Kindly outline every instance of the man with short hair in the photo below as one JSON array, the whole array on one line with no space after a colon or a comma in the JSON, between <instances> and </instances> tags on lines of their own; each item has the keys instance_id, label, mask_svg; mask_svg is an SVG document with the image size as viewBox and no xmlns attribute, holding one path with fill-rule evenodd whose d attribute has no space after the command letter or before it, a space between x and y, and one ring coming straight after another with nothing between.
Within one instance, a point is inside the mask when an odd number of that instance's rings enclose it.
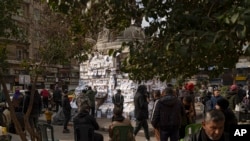
<instances>
[{"instance_id":1,"label":"man with short hair","mask_svg":"<svg viewBox=\"0 0 250 141\"><path fill-rule=\"evenodd\" d=\"M184 139L184 141L229 141L229 136L228 134L224 132L224 127L225 117L223 113L219 110L213 109L215 110L208 111L205 116L204 120L202 123L202 128L197 132L187 136Z\"/></svg>"},{"instance_id":2,"label":"man with short hair","mask_svg":"<svg viewBox=\"0 0 250 141\"><path fill-rule=\"evenodd\" d=\"M211 109L215 109L215 106L218 100L223 98L220 94L220 89L217 87L215 87L213 91L213 96L211 98Z\"/></svg>"},{"instance_id":3,"label":"man with short hair","mask_svg":"<svg viewBox=\"0 0 250 141\"><path fill-rule=\"evenodd\" d=\"M73 125L75 129L75 140L81 140L79 141L87 140L85 135L81 133L76 130L77 128L79 129L83 125L91 127L95 130L98 130L100 128L98 123L95 118L91 115L89 114L90 112L90 106L86 103L84 103L80 106L82 107L78 107L78 111L77 115L73 118ZM94 141L103 141L104 139L102 134L95 132L94 133Z\"/></svg>"},{"instance_id":4,"label":"man with short hair","mask_svg":"<svg viewBox=\"0 0 250 141\"><path fill-rule=\"evenodd\" d=\"M178 141L179 139L179 130L181 126L181 121L183 116L185 115L184 108L181 102L178 98L179 97L175 96L174 91L172 87L168 87L164 89L162 93L162 96L156 105L152 119L152 121L151 122L153 127L160 130L160 140L163 141L167 141L169 137L170 139L170 141Z\"/></svg>"}]
</instances>

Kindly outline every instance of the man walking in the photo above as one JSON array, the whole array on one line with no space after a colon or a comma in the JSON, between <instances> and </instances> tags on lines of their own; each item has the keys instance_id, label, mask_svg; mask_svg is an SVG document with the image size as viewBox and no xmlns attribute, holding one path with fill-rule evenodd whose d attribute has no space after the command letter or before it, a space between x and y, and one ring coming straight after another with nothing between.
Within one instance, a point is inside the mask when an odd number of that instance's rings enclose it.
<instances>
[{"instance_id":1,"label":"man walking","mask_svg":"<svg viewBox=\"0 0 250 141\"><path fill-rule=\"evenodd\" d=\"M32 105L32 107L29 118L29 121L32 128L37 128L38 120L42 110L42 100L40 95L38 91L39 90L35 90L34 97ZM23 112L25 115L28 110L31 97L32 87L32 85L29 85L28 87L28 91L25 92L25 95L23 105Z\"/></svg>"},{"instance_id":2,"label":"man walking","mask_svg":"<svg viewBox=\"0 0 250 141\"><path fill-rule=\"evenodd\" d=\"M63 129L63 133L68 133L70 132L67 126L68 126L68 124L71 118L71 107L70 102L68 96L68 90L64 90L64 94L62 100L62 106L64 117Z\"/></svg>"},{"instance_id":3,"label":"man walking","mask_svg":"<svg viewBox=\"0 0 250 141\"><path fill-rule=\"evenodd\" d=\"M145 136L147 140L148 141L150 140L148 124L147 121L149 112L148 114L148 112L147 89L148 88L144 85L140 85L138 88L134 98L134 102L135 110L136 125L134 131L134 135L136 136L138 132L141 128L141 126L144 130Z\"/></svg>"},{"instance_id":4,"label":"man walking","mask_svg":"<svg viewBox=\"0 0 250 141\"><path fill-rule=\"evenodd\" d=\"M163 141L167 141L169 137L170 139L170 141L178 141L179 137L179 129L181 125L181 119L184 115L184 108L180 100L174 94L174 92L172 88L171 87L166 87L162 93L162 96L156 105L154 113L151 122L153 127L159 129L160 131L160 140Z\"/></svg>"},{"instance_id":5,"label":"man walking","mask_svg":"<svg viewBox=\"0 0 250 141\"><path fill-rule=\"evenodd\" d=\"M58 86L56 86L56 88L53 93L53 101L55 102L56 108L56 112L58 112L59 108L60 105L61 107L62 101L62 93Z\"/></svg>"}]
</instances>

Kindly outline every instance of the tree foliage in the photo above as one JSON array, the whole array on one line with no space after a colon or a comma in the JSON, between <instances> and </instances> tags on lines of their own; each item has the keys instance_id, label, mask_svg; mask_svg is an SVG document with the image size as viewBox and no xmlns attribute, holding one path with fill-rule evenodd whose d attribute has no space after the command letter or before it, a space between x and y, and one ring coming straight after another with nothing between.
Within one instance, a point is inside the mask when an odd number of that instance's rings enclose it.
<instances>
[{"instance_id":1,"label":"tree foliage","mask_svg":"<svg viewBox=\"0 0 250 141\"><path fill-rule=\"evenodd\" d=\"M216 76L222 72L224 68L234 68L239 56L248 55L249 50L243 50L242 47L248 45L250 18L250 2L246 0L157 0L91 0L48 0L52 8L77 18L81 22L76 22L81 27L87 27L86 30L75 30L80 31L86 35L87 31L91 33L95 33L99 31L100 27L104 26L118 32L130 25L130 20L134 18L136 26L140 24L143 16L150 25L144 29L147 37L143 42L134 41L125 45L130 48L130 53L123 63L122 70L130 74L130 78L134 80L148 80L156 77L162 80L167 80L178 77L186 78L198 73L201 69L208 70L211 66L213 69L209 71L210 75Z\"/></svg>"},{"instance_id":2,"label":"tree foliage","mask_svg":"<svg viewBox=\"0 0 250 141\"><path fill-rule=\"evenodd\" d=\"M20 33L21 29L18 26L16 22L16 21L13 20L13 16L17 14L20 7L20 2L21 4L22 0L14 0L10 1L6 0L1 0L0 5L0 37L10 38L15 39L22 39L20 38L24 35Z\"/></svg>"}]
</instances>

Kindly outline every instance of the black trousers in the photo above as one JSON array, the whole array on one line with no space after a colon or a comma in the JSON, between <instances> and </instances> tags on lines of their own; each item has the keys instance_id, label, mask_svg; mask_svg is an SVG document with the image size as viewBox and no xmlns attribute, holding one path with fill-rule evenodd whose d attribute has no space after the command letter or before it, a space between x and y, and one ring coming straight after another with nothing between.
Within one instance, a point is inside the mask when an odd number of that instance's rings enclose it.
<instances>
[{"instance_id":1,"label":"black trousers","mask_svg":"<svg viewBox=\"0 0 250 141\"><path fill-rule=\"evenodd\" d=\"M104 139L102 134L98 133L95 132L94 135L94 141L103 141Z\"/></svg>"},{"instance_id":2,"label":"black trousers","mask_svg":"<svg viewBox=\"0 0 250 141\"><path fill-rule=\"evenodd\" d=\"M67 111L63 111L64 115L64 119L63 128L66 129L67 129L67 127L71 117L71 113Z\"/></svg>"},{"instance_id":3,"label":"black trousers","mask_svg":"<svg viewBox=\"0 0 250 141\"><path fill-rule=\"evenodd\" d=\"M56 108L56 112L58 112L59 108L60 105L61 107L62 102L60 101L54 101L55 103Z\"/></svg>"},{"instance_id":4,"label":"black trousers","mask_svg":"<svg viewBox=\"0 0 250 141\"><path fill-rule=\"evenodd\" d=\"M141 128L141 126L144 130L144 133L147 140L151 139L150 138L148 124L147 119L145 119L140 121L136 120L136 125L134 129L134 135L136 136L139 131Z\"/></svg>"},{"instance_id":5,"label":"black trousers","mask_svg":"<svg viewBox=\"0 0 250 141\"><path fill-rule=\"evenodd\" d=\"M48 101L49 103L48 97L43 97L42 99L43 103L43 107L46 108L48 108Z\"/></svg>"},{"instance_id":6,"label":"black trousers","mask_svg":"<svg viewBox=\"0 0 250 141\"><path fill-rule=\"evenodd\" d=\"M91 107L90 112L90 113L93 117L97 117L95 115L95 107Z\"/></svg>"}]
</instances>

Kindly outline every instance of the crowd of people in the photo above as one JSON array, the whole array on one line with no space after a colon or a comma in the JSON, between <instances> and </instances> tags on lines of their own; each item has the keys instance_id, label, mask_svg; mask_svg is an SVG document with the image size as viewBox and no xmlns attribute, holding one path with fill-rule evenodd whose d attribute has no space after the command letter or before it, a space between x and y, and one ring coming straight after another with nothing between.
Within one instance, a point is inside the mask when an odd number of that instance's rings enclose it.
<instances>
[{"instance_id":1,"label":"crowd of people","mask_svg":"<svg viewBox=\"0 0 250 141\"><path fill-rule=\"evenodd\" d=\"M213 140L228 141L229 139L228 135L230 128L236 125L241 120L237 112L240 112L239 108L243 103L245 111L249 110L249 91L243 89L241 85L231 85L225 95L221 95L221 91L220 87L215 87L211 90L202 85L198 95L195 91L195 85L192 83L188 83L176 89L172 84L168 84L163 90L153 90L150 94L148 91L146 85L139 85L135 94L134 95L134 112L135 124L133 132L128 137L133 141L141 128L144 130L145 137L147 141L150 141L149 126L150 123L154 129L155 137L157 141L165 141L170 139L170 141L177 141L181 139L185 141L194 141ZM71 118L73 119L74 126L87 125L95 130L99 130L99 126L96 120L95 96L97 91L89 86L88 85L76 99L76 104L78 108L77 114L72 118L70 101L68 95L68 91L59 89L59 87L55 87L52 100L55 106L55 112L58 112L61 106L64 117L62 133L69 133L68 124ZM37 90L35 90L29 121L32 128L37 128L38 119L42 112L42 109L46 109L44 113L49 124L51 123L51 117L54 112L51 112L52 104L49 103L51 96L47 89L43 89L39 94ZM113 114L109 128L109 136L111 141L113 136L113 128L116 126L132 126L130 119L124 117L123 114L124 97L121 90L119 88L116 93L112 97L112 102L114 105ZM12 100L15 112L20 115L20 121L22 120L21 116L26 113L30 104L30 100L32 87L30 85L24 96L17 88ZM197 133L187 136L185 133L185 127L190 124L196 123L196 112L195 108L196 96L200 96L200 101L203 105L204 109L204 118L201 123L202 127ZM103 141L103 135L94 131L95 141ZM152 113L149 113L149 108L148 106L152 96L154 103ZM16 130L11 125L14 126L12 122L10 121L10 130ZM23 128L25 127L23 122L21 122Z\"/></svg>"}]
</instances>

